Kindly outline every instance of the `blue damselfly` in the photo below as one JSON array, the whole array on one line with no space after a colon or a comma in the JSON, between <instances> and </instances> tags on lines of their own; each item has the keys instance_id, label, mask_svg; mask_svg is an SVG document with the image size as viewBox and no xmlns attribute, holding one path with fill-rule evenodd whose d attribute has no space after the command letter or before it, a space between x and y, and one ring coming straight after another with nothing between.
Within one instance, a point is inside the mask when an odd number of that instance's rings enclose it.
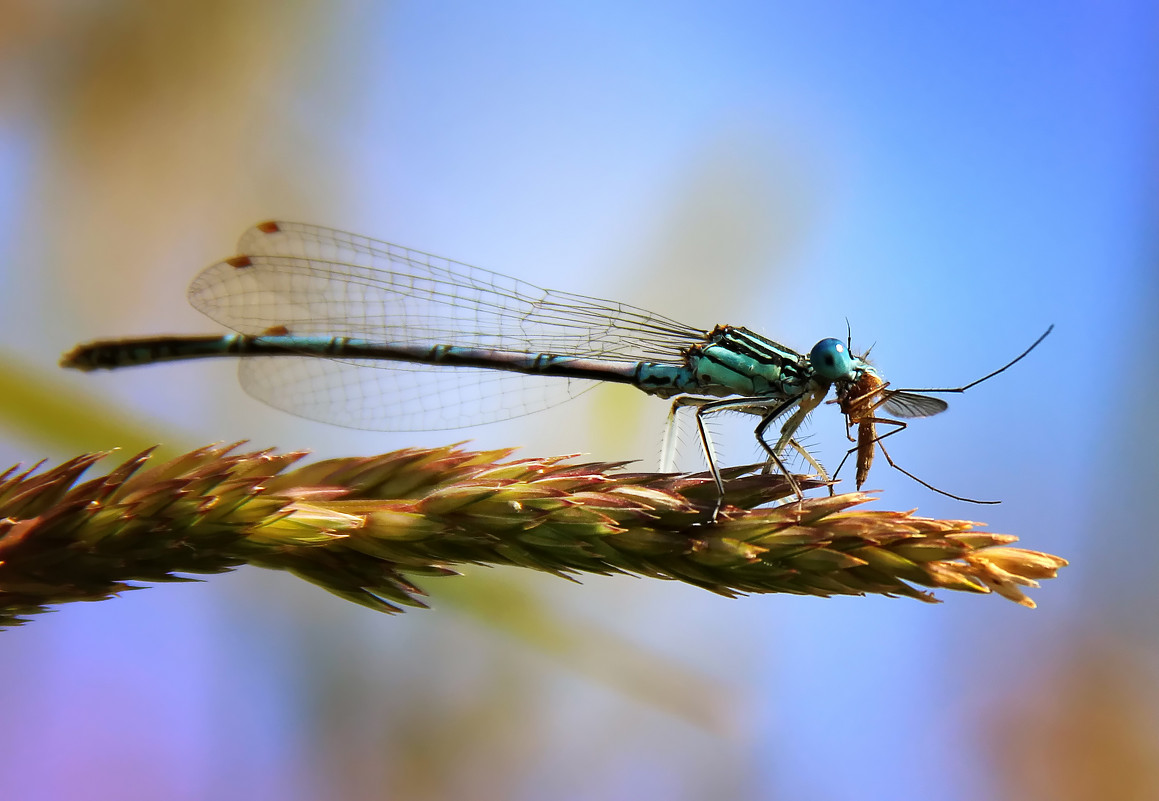
<instances>
[{"instance_id":1,"label":"blue damselfly","mask_svg":"<svg viewBox=\"0 0 1159 801\"><path fill-rule=\"evenodd\" d=\"M724 492L704 417L726 410L759 416L755 434L768 458L801 494L781 459L789 447L798 450L824 478L824 470L793 438L805 418L835 385L844 410L870 410L866 398L852 404L854 388L877 371L838 339L822 339L805 355L739 326L719 325L711 330L695 328L627 304L541 288L496 273L369 238L306 224L271 222L252 227L239 241L239 256L216 263L197 276L187 293L193 306L238 334L99 341L78 347L62 358L62 366L88 370L206 357L241 357L240 380L249 395L303 417L350 427L394 431L456 428L514 417L544 408L603 382L628 383L651 395L671 400L670 427L679 408L692 407L711 475ZM944 401L881 388L872 401L900 417L928 416L946 409ZM769 429L784 418L772 442ZM674 441L666 435L666 456Z\"/></svg>"}]
</instances>

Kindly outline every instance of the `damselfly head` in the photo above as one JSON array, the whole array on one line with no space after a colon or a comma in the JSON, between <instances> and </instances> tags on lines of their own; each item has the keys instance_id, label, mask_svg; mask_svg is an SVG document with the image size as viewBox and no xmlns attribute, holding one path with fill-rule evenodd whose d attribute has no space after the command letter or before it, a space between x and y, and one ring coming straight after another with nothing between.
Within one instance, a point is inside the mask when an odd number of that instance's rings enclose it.
<instances>
[{"instance_id":1,"label":"damselfly head","mask_svg":"<svg viewBox=\"0 0 1159 801\"><path fill-rule=\"evenodd\" d=\"M824 381L833 382L848 380L853 378L861 360L853 357L845 343L835 338L829 338L820 341L812 349L809 354L809 361L815 374Z\"/></svg>"}]
</instances>

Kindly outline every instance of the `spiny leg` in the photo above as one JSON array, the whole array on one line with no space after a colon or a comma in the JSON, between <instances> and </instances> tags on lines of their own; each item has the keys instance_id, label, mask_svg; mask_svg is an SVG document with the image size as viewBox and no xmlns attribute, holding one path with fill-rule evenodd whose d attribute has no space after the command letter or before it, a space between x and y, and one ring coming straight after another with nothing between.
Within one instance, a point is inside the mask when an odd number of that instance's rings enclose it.
<instances>
[{"instance_id":1,"label":"spiny leg","mask_svg":"<svg viewBox=\"0 0 1159 801\"><path fill-rule=\"evenodd\" d=\"M660 468L661 472L671 472L675 471L677 440L677 412L681 407L699 405L687 396L677 396L672 403L667 418L662 441Z\"/></svg>"},{"instance_id":2,"label":"spiny leg","mask_svg":"<svg viewBox=\"0 0 1159 801\"><path fill-rule=\"evenodd\" d=\"M676 414L681 407L694 407L698 435L710 474L716 486L718 497L712 515L713 520L717 519L725 496L725 488L722 476L715 460L712 440L703 419L703 415L721 407L735 404L736 400L713 400L704 397L684 395L676 397L670 407L662 447L662 470L673 469L675 458L676 432Z\"/></svg>"},{"instance_id":3,"label":"spiny leg","mask_svg":"<svg viewBox=\"0 0 1159 801\"><path fill-rule=\"evenodd\" d=\"M766 451L768 457L762 473L766 475L770 474L769 464L773 463L781 474L788 482L790 487L800 502L804 500L803 493L797 481L785 465L774 449L758 434L757 439ZM795 443L795 439L790 441ZM811 457L808 457L812 461Z\"/></svg>"},{"instance_id":4,"label":"spiny leg","mask_svg":"<svg viewBox=\"0 0 1159 801\"><path fill-rule=\"evenodd\" d=\"M756 438L768 455L762 473L770 474L770 463L775 465L788 482L800 502L805 497L795 479L784 464L779 455L789 443L793 444L819 472L823 477L826 473L816 462L796 441L793 435L815 403L811 407L805 408L806 398L793 398L783 403L764 415L754 432ZM769 444L765 436L770 425L794 403L799 404L798 408L782 428L782 435L775 446Z\"/></svg>"},{"instance_id":5,"label":"spiny leg","mask_svg":"<svg viewBox=\"0 0 1159 801\"><path fill-rule=\"evenodd\" d=\"M768 456L762 470L762 474L767 475L771 474L774 465L788 478L789 474L783 464L774 451L775 446L770 446L763 436L769 424L764 421L772 418L765 417L754 433L757 439ZM807 462L821 480L828 482L832 479L826 470L796 438L789 438L786 443L786 447L791 447Z\"/></svg>"},{"instance_id":6,"label":"spiny leg","mask_svg":"<svg viewBox=\"0 0 1159 801\"><path fill-rule=\"evenodd\" d=\"M789 440L788 445L794 449L811 467L822 481L829 482L831 479L824 467L794 438ZM765 464L767 470L768 463Z\"/></svg>"},{"instance_id":7,"label":"spiny leg","mask_svg":"<svg viewBox=\"0 0 1159 801\"><path fill-rule=\"evenodd\" d=\"M679 408L690 407L696 409L698 434L707 463L715 478L719 475L714 463L714 447L710 434L700 419L701 410L711 411L719 406L731 404L732 400L720 400L691 395L684 395L675 397L668 413L662 445L661 470L665 472L675 471L677 431L676 419ZM718 480L718 486L722 486L722 481Z\"/></svg>"},{"instance_id":8,"label":"spiny leg","mask_svg":"<svg viewBox=\"0 0 1159 801\"><path fill-rule=\"evenodd\" d=\"M719 497L716 512L713 513L715 518L725 494L725 489L722 477L715 461L712 442L703 420L703 414L708 406L702 404L696 408L695 415L698 433L710 473L717 487Z\"/></svg>"},{"instance_id":9,"label":"spiny leg","mask_svg":"<svg viewBox=\"0 0 1159 801\"><path fill-rule=\"evenodd\" d=\"M791 398L780 402L768 412L762 412L770 407L770 400L766 398L733 398L716 400L697 396L680 396L675 399L670 408L664 440L662 458L664 463L669 466L674 459L675 445L675 422L678 409L686 406L695 408L698 437L715 484L723 502L725 492L723 478L716 464L714 455L715 449L705 421L707 415L721 411L733 410L762 415L762 420L756 430L757 439L768 455L764 473L769 473L768 463L774 463L800 501L804 498L803 493L798 483L781 459L778 452L764 439L764 433L770 424L792 406L801 402L800 398ZM791 446L814 468L822 479L828 481L828 474L806 449L790 436L785 436L779 444L781 452L786 447ZM793 415L797 424L818 403L819 398L804 412Z\"/></svg>"},{"instance_id":10,"label":"spiny leg","mask_svg":"<svg viewBox=\"0 0 1159 801\"><path fill-rule=\"evenodd\" d=\"M770 463L775 463L778 468L795 484L779 457L789 445L802 455L824 480L830 480L827 472L796 440L794 435L806 418L821 402L828 391L828 386L817 386L812 391L787 401L764 416L755 433L757 439L770 457L766 462L764 470L766 474L770 471ZM781 427L781 435L776 444L772 447L764 437L770 425L794 403L799 407ZM803 498L798 488L798 499Z\"/></svg>"},{"instance_id":11,"label":"spiny leg","mask_svg":"<svg viewBox=\"0 0 1159 801\"><path fill-rule=\"evenodd\" d=\"M724 491L722 478L713 460L711 439L704 421L706 414L729 410L759 413L754 410L767 408L769 402L763 398L736 398L717 400L708 400L700 398L691 398L682 404L696 406L696 419L701 442L710 465L710 469L723 497ZM757 429L758 439L765 448L769 449L761 434L768 421L780 415L799 399L793 398L781 403L771 412L764 415ZM787 472L779 459L770 452L771 457L776 460L778 466L799 498L803 496L794 478Z\"/></svg>"}]
</instances>

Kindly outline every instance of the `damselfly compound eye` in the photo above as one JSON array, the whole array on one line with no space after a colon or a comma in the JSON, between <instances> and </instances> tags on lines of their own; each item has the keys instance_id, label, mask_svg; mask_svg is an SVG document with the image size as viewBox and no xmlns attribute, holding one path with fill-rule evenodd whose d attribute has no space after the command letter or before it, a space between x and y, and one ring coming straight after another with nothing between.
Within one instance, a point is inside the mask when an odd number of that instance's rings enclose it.
<instances>
[{"instance_id":1,"label":"damselfly compound eye","mask_svg":"<svg viewBox=\"0 0 1159 801\"><path fill-rule=\"evenodd\" d=\"M820 341L810 350L809 359L816 374L824 380L831 381L848 378L853 368L853 360L845 343L838 339L829 338Z\"/></svg>"}]
</instances>

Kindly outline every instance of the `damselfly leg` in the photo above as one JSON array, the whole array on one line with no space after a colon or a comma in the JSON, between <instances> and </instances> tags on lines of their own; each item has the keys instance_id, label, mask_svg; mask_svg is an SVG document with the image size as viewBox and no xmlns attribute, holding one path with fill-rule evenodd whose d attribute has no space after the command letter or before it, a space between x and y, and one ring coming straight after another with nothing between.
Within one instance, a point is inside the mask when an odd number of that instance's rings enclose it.
<instances>
[{"instance_id":1,"label":"damselfly leg","mask_svg":"<svg viewBox=\"0 0 1159 801\"><path fill-rule=\"evenodd\" d=\"M827 471L795 438L789 436L776 446L771 446L763 436L767 426L795 404L809 402L809 410L818 404L811 399L813 393L804 397L773 402L768 399L754 398L714 399L695 396L680 396L674 399L669 412L664 441L663 467L668 470L674 461L675 449L676 416L679 409L689 407L694 409L698 438L718 490L723 494L723 480L714 458L715 448L705 418L714 413L729 411L755 415L762 418L756 429L756 438L766 453L765 474L769 474L773 465L781 473L799 501L804 497L798 481L781 458L786 448L791 448L806 461L822 481L830 480Z\"/></svg>"}]
</instances>

